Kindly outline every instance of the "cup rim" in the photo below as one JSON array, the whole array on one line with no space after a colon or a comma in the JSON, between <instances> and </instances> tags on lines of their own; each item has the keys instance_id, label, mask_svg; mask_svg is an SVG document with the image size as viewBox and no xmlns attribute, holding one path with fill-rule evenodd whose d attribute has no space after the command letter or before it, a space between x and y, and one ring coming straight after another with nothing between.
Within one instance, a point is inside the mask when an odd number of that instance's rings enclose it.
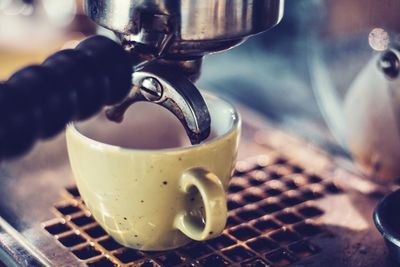
<instances>
[{"instance_id":1,"label":"cup rim","mask_svg":"<svg viewBox=\"0 0 400 267\"><path fill-rule=\"evenodd\" d=\"M201 93L205 98L218 100L223 102L231 108L232 112L232 125L228 131L223 134L205 142L198 144L187 146L170 148L154 149L148 149L128 148L120 146L105 143L98 141L83 134L77 129L75 122L71 122L67 124L66 130L70 132L81 140L85 140L89 145L93 145L97 147L100 145L107 148L115 151L124 152L133 152L137 153L139 152L143 153L166 152L180 152L203 148L211 145L216 143L230 135L235 131L239 130L242 122L241 117L238 111L231 102L225 99L210 93Z\"/></svg>"}]
</instances>

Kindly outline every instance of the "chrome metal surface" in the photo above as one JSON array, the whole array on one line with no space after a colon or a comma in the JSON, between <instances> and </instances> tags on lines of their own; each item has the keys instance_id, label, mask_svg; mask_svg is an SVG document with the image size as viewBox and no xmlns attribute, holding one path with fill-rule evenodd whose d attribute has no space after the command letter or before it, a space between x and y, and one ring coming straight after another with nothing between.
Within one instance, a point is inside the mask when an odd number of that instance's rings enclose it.
<instances>
[{"instance_id":1,"label":"chrome metal surface","mask_svg":"<svg viewBox=\"0 0 400 267\"><path fill-rule=\"evenodd\" d=\"M147 77L142 80L140 87L141 94L149 101L157 101L161 99L163 94L163 90L162 86L156 79L151 77Z\"/></svg>"},{"instance_id":2,"label":"chrome metal surface","mask_svg":"<svg viewBox=\"0 0 400 267\"><path fill-rule=\"evenodd\" d=\"M38 251L29 243L23 238L21 234L16 231L12 226L0 216L0 235L1 239L0 246L0 267L3 260L8 267L21 266L30 266L34 267L43 266L51 266L51 263Z\"/></svg>"},{"instance_id":3,"label":"chrome metal surface","mask_svg":"<svg viewBox=\"0 0 400 267\"><path fill-rule=\"evenodd\" d=\"M150 65L140 71L133 73L133 86L129 95L126 99L119 104L114 106L107 110L107 117L111 120L118 122L122 122L125 111L133 104L140 101L149 101L162 106L170 111L181 121L192 144L197 144L206 139L210 133L211 118L206 104L202 96L194 84L181 74L160 65ZM143 89L144 85L147 89Z\"/></svg>"},{"instance_id":4,"label":"chrome metal surface","mask_svg":"<svg viewBox=\"0 0 400 267\"><path fill-rule=\"evenodd\" d=\"M169 56L183 55L190 56L200 56L208 53L227 49L240 43L242 39L269 29L276 25L282 19L284 0L204 0L188 1L144 0L86 0L85 9L88 16L98 24L116 32L124 41L146 44L159 49L169 43L165 54ZM170 42L168 36L173 36Z\"/></svg>"},{"instance_id":5,"label":"chrome metal surface","mask_svg":"<svg viewBox=\"0 0 400 267\"><path fill-rule=\"evenodd\" d=\"M202 0L188 1L144 0L86 0L85 6L87 15L93 19L96 23L114 31L125 34L134 34L139 32L145 21L150 16L156 15L159 23L153 26L159 30L167 32L171 29L178 40L187 41L218 40L242 38L251 35L264 31L276 25L282 19L284 0ZM167 24L164 18L159 17L163 15L168 16L169 20ZM169 23L174 25L166 25ZM169 27L164 28L165 25Z\"/></svg>"},{"instance_id":6,"label":"chrome metal surface","mask_svg":"<svg viewBox=\"0 0 400 267\"><path fill-rule=\"evenodd\" d=\"M186 77L193 82L196 82L199 77L200 77L203 59L202 57L198 57L198 58L187 59L183 60L178 60L158 59L157 62L159 64L165 66L170 69L174 69L178 72L183 74Z\"/></svg>"}]
</instances>

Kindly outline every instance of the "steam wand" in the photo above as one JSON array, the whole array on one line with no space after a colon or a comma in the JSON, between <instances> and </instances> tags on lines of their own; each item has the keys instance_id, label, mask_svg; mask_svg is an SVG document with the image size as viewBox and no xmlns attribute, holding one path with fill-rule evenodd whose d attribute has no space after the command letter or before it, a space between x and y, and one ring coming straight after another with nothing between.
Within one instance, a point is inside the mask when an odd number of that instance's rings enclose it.
<instances>
[{"instance_id":1,"label":"steam wand","mask_svg":"<svg viewBox=\"0 0 400 267\"><path fill-rule=\"evenodd\" d=\"M140 55L132 52L128 53L117 43L105 37L95 36L82 41L75 49L62 50L49 57L40 65L34 65L26 67L16 72L5 82L0 84L0 155L3 159L16 157L28 151L37 139L47 139L52 137L63 130L66 123L72 120L84 120L94 115L105 105L113 105L123 100L129 92L132 86L132 66L139 65L143 60Z\"/></svg>"}]
</instances>

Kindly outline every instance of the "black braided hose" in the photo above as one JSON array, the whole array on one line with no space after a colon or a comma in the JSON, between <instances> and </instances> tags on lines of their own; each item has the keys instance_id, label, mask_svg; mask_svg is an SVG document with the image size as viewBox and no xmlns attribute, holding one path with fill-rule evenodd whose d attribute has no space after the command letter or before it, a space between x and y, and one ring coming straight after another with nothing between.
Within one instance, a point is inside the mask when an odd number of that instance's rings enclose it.
<instances>
[{"instance_id":1,"label":"black braided hose","mask_svg":"<svg viewBox=\"0 0 400 267\"><path fill-rule=\"evenodd\" d=\"M128 94L131 88L133 67L132 56L125 51L119 44L103 36L94 36L83 41L74 49L62 50L50 56L40 65L34 65L26 67L16 72L6 81L0 84L0 157L4 159L16 157L28 151L36 140L50 138L62 131L68 122L74 120L83 120L95 115L103 106L117 104Z\"/></svg>"}]
</instances>

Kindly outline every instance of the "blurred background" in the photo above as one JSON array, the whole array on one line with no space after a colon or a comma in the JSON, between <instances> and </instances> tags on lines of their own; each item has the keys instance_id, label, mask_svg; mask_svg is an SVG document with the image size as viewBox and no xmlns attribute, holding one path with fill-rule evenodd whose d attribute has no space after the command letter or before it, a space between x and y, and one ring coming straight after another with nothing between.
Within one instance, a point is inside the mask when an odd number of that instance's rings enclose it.
<instances>
[{"instance_id":1,"label":"blurred background","mask_svg":"<svg viewBox=\"0 0 400 267\"><path fill-rule=\"evenodd\" d=\"M237 48L205 58L201 77L198 83L200 88L214 91L249 107L285 130L300 136L323 147L335 155L353 158L365 173L371 177L378 176L393 180L399 172L400 148L396 95L398 79L386 77L378 66L380 58L387 49L395 47L400 40L400 21L398 17L400 9L400 0L297 0L286 2L284 20L271 31L254 36ZM73 47L84 37L98 32L110 35L107 30L99 28L83 15L82 2L73 0L0 0L0 79L5 79L19 67L32 63L38 63L48 55L59 49Z\"/></svg>"},{"instance_id":2,"label":"blurred background","mask_svg":"<svg viewBox=\"0 0 400 267\"><path fill-rule=\"evenodd\" d=\"M96 33L96 27L83 13L82 5L83 1L69 0L56 1L48 0L0 0L0 79L5 79L13 72L17 69L27 64L39 63L51 53L58 50L69 47L74 47L78 41L82 39L86 36Z\"/></svg>"}]
</instances>

